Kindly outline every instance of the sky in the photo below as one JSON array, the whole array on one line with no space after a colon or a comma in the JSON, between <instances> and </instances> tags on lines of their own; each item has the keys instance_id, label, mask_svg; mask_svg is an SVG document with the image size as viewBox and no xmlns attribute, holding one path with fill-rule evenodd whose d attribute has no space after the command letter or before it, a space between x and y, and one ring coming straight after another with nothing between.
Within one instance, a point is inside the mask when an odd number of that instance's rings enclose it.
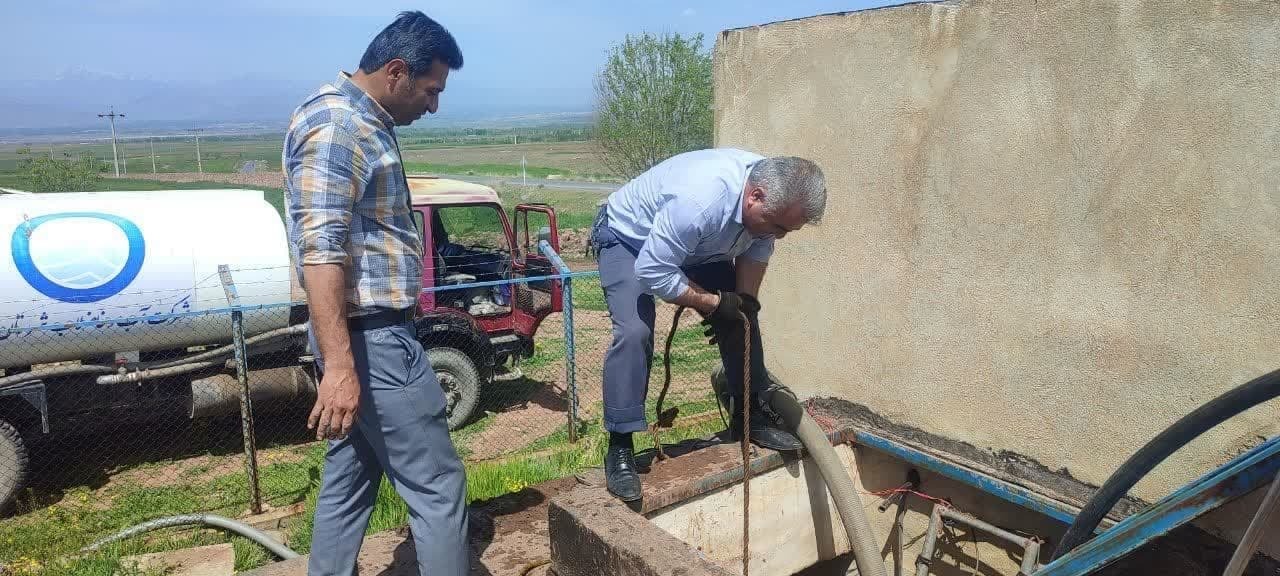
<instances>
[{"instance_id":1,"label":"sky","mask_svg":"<svg viewBox=\"0 0 1280 576\"><path fill-rule=\"evenodd\" d=\"M442 116L452 110L464 114L591 110L592 79L610 47L628 34L674 32L703 35L706 49L711 50L719 31L787 19L901 3L887 0L756 1L752 0L545 1L485 0L442 2L298 0L224 0L216 3L172 0L47 0L40 2L6 2L0 9L0 21L6 21L6 44L24 48L0 52L0 63L18 77L0 98L0 127L34 124L69 125L88 112L114 104L139 118L187 115L208 120L223 115L271 116L288 113L288 104L345 70L354 70L369 40L401 10L418 9L444 24L458 40L464 55L465 67L451 73L442 102Z\"/></svg>"}]
</instances>

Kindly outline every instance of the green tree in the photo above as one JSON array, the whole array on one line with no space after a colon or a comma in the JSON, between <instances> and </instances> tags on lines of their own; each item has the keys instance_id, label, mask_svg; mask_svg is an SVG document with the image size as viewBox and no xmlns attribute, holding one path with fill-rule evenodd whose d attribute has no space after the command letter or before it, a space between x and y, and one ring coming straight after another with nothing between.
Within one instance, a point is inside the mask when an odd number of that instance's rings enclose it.
<instances>
[{"instance_id":1,"label":"green tree","mask_svg":"<svg viewBox=\"0 0 1280 576\"><path fill-rule=\"evenodd\" d=\"M102 166L91 153L85 153L73 158L70 154L64 152L61 158L33 152L30 148L23 148L16 151L20 157L19 170L22 175L30 184L32 191L42 192L90 191L95 189Z\"/></svg>"},{"instance_id":2,"label":"green tree","mask_svg":"<svg viewBox=\"0 0 1280 576\"><path fill-rule=\"evenodd\" d=\"M712 67L710 54L702 51L702 34L684 38L680 34L655 36L646 33L635 37L628 35L623 43L612 47L605 65L595 78L596 94L594 136L601 150L602 163L619 177L631 178L674 154L712 146Z\"/></svg>"}]
</instances>

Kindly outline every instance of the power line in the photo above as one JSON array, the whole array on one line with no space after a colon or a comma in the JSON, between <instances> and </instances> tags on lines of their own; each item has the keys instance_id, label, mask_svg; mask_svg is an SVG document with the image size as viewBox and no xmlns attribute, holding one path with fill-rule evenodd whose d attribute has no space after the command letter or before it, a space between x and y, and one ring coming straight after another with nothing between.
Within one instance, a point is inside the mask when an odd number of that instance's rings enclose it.
<instances>
[{"instance_id":1,"label":"power line","mask_svg":"<svg viewBox=\"0 0 1280 576\"><path fill-rule=\"evenodd\" d=\"M198 169L199 174L203 174L201 155L200 151L199 136L203 129L198 128L194 129L187 129L188 132L193 132L195 135Z\"/></svg>"},{"instance_id":2,"label":"power line","mask_svg":"<svg viewBox=\"0 0 1280 576\"><path fill-rule=\"evenodd\" d=\"M110 121L112 134L113 159L115 175L118 179L120 172L119 160L117 150L117 139L115 125L115 119L117 116L121 118L125 117L124 113L115 114L113 106L109 106L109 113L105 114L97 114L99 118L107 117Z\"/></svg>"}]
</instances>

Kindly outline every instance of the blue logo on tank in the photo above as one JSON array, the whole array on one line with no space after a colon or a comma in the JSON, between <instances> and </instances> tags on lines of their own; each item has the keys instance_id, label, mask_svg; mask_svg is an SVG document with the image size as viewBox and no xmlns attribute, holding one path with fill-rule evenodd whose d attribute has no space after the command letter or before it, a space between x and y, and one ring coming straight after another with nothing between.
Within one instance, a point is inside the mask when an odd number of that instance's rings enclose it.
<instances>
[{"instance_id":1,"label":"blue logo on tank","mask_svg":"<svg viewBox=\"0 0 1280 576\"><path fill-rule=\"evenodd\" d=\"M130 220L114 215L92 212L66 212L45 215L29 219L18 225L12 236L11 248L13 259L20 274L33 288L48 297L68 303L88 303L103 300L121 292L135 279L141 269L145 255L145 244L140 229Z\"/></svg>"}]
</instances>

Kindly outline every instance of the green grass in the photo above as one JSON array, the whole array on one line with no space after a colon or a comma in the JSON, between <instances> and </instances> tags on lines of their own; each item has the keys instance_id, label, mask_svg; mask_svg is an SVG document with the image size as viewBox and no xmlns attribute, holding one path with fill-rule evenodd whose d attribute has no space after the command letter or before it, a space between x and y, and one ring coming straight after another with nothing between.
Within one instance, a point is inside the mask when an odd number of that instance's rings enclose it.
<instances>
[{"instance_id":1,"label":"green grass","mask_svg":"<svg viewBox=\"0 0 1280 576\"><path fill-rule=\"evenodd\" d=\"M495 187L505 207L509 209L521 203L545 203L555 208L557 216L557 225L560 230L588 229L591 225L598 209L596 204L607 196L604 191L539 188L533 185L527 188L516 185L501 184ZM531 219L531 225L536 225L538 221Z\"/></svg>"},{"instance_id":2,"label":"green grass","mask_svg":"<svg viewBox=\"0 0 1280 576\"><path fill-rule=\"evenodd\" d=\"M32 558L47 564L53 559L69 555L98 538L153 518L201 511L232 517L239 516L246 507L247 479L238 471L203 481L189 481L174 485L146 487L135 484L116 485L96 494L83 487L71 490L57 504L34 510L0 524L0 562L16 561L23 563ZM109 574L118 567L119 557L231 541L237 545L237 568L258 564L269 560L260 547L243 539L178 529L168 529L106 545L99 553L66 566L59 566L52 573L83 574ZM283 505L304 496L310 488L309 468L318 467L323 450L317 445L303 462L269 464L259 468L265 501L275 505Z\"/></svg>"},{"instance_id":3,"label":"green grass","mask_svg":"<svg viewBox=\"0 0 1280 576\"><path fill-rule=\"evenodd\" d=\"M573 293L573 303L575 310L600 311L607 311L607 307L599 276L578 278L572 279Z\"/></svg>"},{"instance_id":4,"label":"green grass","mask_svg":"<svg viewBox=\"0 0 1280 576\"><path fill-rule=\"evenodd\" d=\"M565 340L561 337L542 337L537 339L534 353L531 357L521 360L521 369L528 371L535 371L559 366L563 363L566 353Z\"/></svg>"},{"instance_id":5,"label":"green grass","mask_svg":"<svg viewBox=\"0 0 1280 576\"><path fill-rule=\"evenodd\" d=\"M280 170L283 134L268 135L250 135L235 137L201 138L198 164L195 140L190 138L158 138L154 142L156 172L196 172L201 165L205 172L235 172L248 160L266 162L265 170ZM118 141L122 174L152 173L152 145L145 140L123 139ZM92 153L105 169L114 173L112 150L110 140L102 141L52 144L55 155ZM0 147L0 171L17 171L21 158L17 153L17 146ZM50 145L32 146L33 153L48 154Z\"/></svg>"},{"instance_id":6,"label":"green grass","mask_svg":"<svg viewBox=\"0 0 1280 576\"><path fill-rule=\"evenodd\" d=\"M707 337L703 335L704 327L700 324L678 329L672 341L671 352L672 375L708 372L720 361L718 347L707 344ZM666 334L655 335L655 349L652 367L655 378L663 378L664 349ZM697 313L686 310L685 315Z\"/></svg>"},{"instance_id":7,"label":"green grass","mask_svg":"<svg viewBox=\"0 0 1280 576\"><path fill-rule=\"evenodd\" d=\"M204 172L217 173L237 172L248 160L259 163L259 170L280 171L284 133L276 134L206 137L200 139L198 162L195 140L189 137L158 138L153 141L123 137L118 142L122 174L152 173L152 154L157 172L195 172L202 168ZM401 135L401 151L500 145L510 143L510 135L487 138L464 137L453 139L441 139L427 131ZM452 174L516 176L521 173L519 164L482 162L473 163L406 163L407 170ZM92 154L106 171L114 173L112 145L109 139L36 145L31 147L32 154L47 155L52 147L54 156ZM520 133L521 144L536 142L549 144L583 142L586 133L566 133L553 137L554 131L534 129ZM552 166L525 166L528 177L543 178L553 175L598 178L611 176L596 174L577 174L569 168ZM23 157L16 152L23 145L2 145L0 149L0 172L16 172Z\"/></svg>"}]
</instances>

